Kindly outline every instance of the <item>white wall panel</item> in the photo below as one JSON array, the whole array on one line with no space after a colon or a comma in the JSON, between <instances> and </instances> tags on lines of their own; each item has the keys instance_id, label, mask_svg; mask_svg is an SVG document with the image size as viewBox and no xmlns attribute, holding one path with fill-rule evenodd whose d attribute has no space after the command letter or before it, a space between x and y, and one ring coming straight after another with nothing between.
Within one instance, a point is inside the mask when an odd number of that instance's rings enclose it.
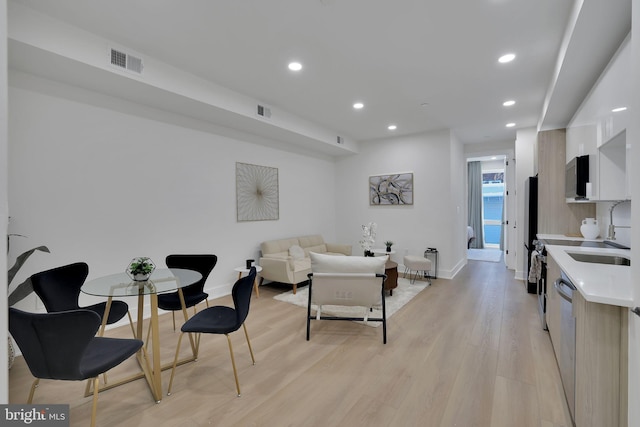
<instances>
[{"instance_id":1,"label":"white wall panel","mask_svg":"<svg viewBox=\"0 0 640 427\"><path fill-rule=\"evenodd\" d=\"M243 265L246 258L258 258L260 241L269 239L319 233L328 241L335 241L335 165L331 160L295 154L153 119L152 112L145 117L127 113L134 110L126 101L110 100L112 108L101 108L106 102L79 102L75 99L100 98L105 96L67 86L67 97L51 96L46 89L48 81L41 79L38 92L12 85L9 89L10 108L9 191L13 232L28 235L27 239L17 240L11 249L13 257L24 248L44 244L50 248L51 254L39 254L30 259L25 274L77 261L86 261L90 267L89 278L122 271L134 256L149 256L162 267L166 255L171 253L206 252L218 254L219 261L207 283L207 289L215 295L227 294L236 276L232 268ZM280 219L276 221L236 222L235 167L236 161L279 168ZM21 302L29 309L36 309L34 297Z\"/></svg>"},{"instance_id":2,"label":"white wall panel","mask_svg":"<svg viewBox=\"0 0 640 427\"><path fill-rule=\"evenodd\" d=\"M382 248L385 240L395 241L393 260L402 264L404 254L421 255L427 247L436 247L440 252L438 277L451 277L460 264L464 242L457 248L455 244L456 236L463 231L466 237L466 229L459 230L457 206L463 207L461 182L464 175L464 163L462 159L462 148L455 148L460 144L452 139L449 130L399 138L361 143L359 155L339 159L336 174L336 188L337 232L342 239L353 245L354 253L362 254L362 250L358 243L361 237L361 226L369 222L376 222L378 226L377 246ZM414 172L414 204L401 206L370 206L368 198L368 176L396 173ZM452 180L452 176L459 176L460 181Z\"/></svg>"}]
</instances>

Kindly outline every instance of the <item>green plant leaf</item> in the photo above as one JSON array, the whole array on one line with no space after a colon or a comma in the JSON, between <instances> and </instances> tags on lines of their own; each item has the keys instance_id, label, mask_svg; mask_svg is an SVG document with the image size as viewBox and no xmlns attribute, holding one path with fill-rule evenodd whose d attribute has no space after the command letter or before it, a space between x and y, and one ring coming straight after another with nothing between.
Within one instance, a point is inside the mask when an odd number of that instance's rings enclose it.
<instances>
[{"instance_id":1,"label":"green plant leaf","mask_svg":"<svg viewBox=\"0 0 640 427\"><path fill-rule=\"evenodd\" d=\"M17 257L15 264L8 270L8 285L10 285L13 279L19 270L26 261L34 252L38 250L44 252L50 253L50 250L45 246L39 246L23 253Z\"/></svg>"},{"instance_id":2,"label":"green plant leaf","mask_svg":"<svg viewBox=\"0 0 640 427\"><path fill-rule=\"evenodd\" d=\"M17 286L15 290L9 295L8 300L8 306L12 306L26 297L33 292L33 285L29 276L24 282Z\"/></svg>"}]
</instances>

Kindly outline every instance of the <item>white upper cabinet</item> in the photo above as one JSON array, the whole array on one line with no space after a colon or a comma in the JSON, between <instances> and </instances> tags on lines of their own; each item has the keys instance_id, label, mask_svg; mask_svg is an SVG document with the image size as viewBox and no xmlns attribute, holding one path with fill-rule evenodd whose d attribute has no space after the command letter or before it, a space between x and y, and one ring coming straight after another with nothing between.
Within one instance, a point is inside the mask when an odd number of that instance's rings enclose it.
<instances>
[{"instance_id":1,"label":"white upper cabinet","mask_svg":"<svg viewBox=\"0 0 640 427\"><path fill-rule=\"evenodd\" d=\"M579 155L590 155L590 179L592 186L592 200L620 200L629 198L627 158L628 145L626 139L627 121L630 115L628 109L630 102L629 97L631 85L631 56L630 35L623 42L572 119L567 129L567 141L566 162Z\"/></svg>"}]
</instances>

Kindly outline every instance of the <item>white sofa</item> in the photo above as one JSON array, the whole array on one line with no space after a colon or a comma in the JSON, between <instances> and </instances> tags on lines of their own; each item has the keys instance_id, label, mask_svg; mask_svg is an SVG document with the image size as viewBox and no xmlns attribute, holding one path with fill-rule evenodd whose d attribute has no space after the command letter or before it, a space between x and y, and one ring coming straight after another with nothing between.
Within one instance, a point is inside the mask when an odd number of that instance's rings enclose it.
<instances>
[{"instance_id":1,"label":"white sofa","mask_svg":"<svg viewBox=\"0 0 640 427\"><path fill-rule=\"evenodd\" d=\"M333 255L350 256L352 252L352 245L325 243L323 237L319 235L304 236L262 242L261 249L262 255L258 264L262 267L260 285L266 279L271 281L291 284L295 295L297 288L297 284L308 280L307 276L311 271L310 252Z\"/></svg>"}]
</instances>

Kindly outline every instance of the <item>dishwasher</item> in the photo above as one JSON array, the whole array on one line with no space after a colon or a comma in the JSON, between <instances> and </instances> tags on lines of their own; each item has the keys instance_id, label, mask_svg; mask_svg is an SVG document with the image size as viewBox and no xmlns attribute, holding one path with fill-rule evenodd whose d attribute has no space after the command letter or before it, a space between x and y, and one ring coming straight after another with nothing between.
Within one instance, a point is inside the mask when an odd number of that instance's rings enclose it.
<instances>
[{"instance_id":1,"label":"dishwasher","mask_svg":"<svg viewBox=\"0 0 640 427\"><path fill-rule=\"evenodd\" d=\"M576 320L573 314L572 306L573 292L577 289L563 271L562 276L555 281L554 286L561 299L561 342L559 367L564 390L572 420L575 420L575 374Z\"/></svg>"}]
</instances>

